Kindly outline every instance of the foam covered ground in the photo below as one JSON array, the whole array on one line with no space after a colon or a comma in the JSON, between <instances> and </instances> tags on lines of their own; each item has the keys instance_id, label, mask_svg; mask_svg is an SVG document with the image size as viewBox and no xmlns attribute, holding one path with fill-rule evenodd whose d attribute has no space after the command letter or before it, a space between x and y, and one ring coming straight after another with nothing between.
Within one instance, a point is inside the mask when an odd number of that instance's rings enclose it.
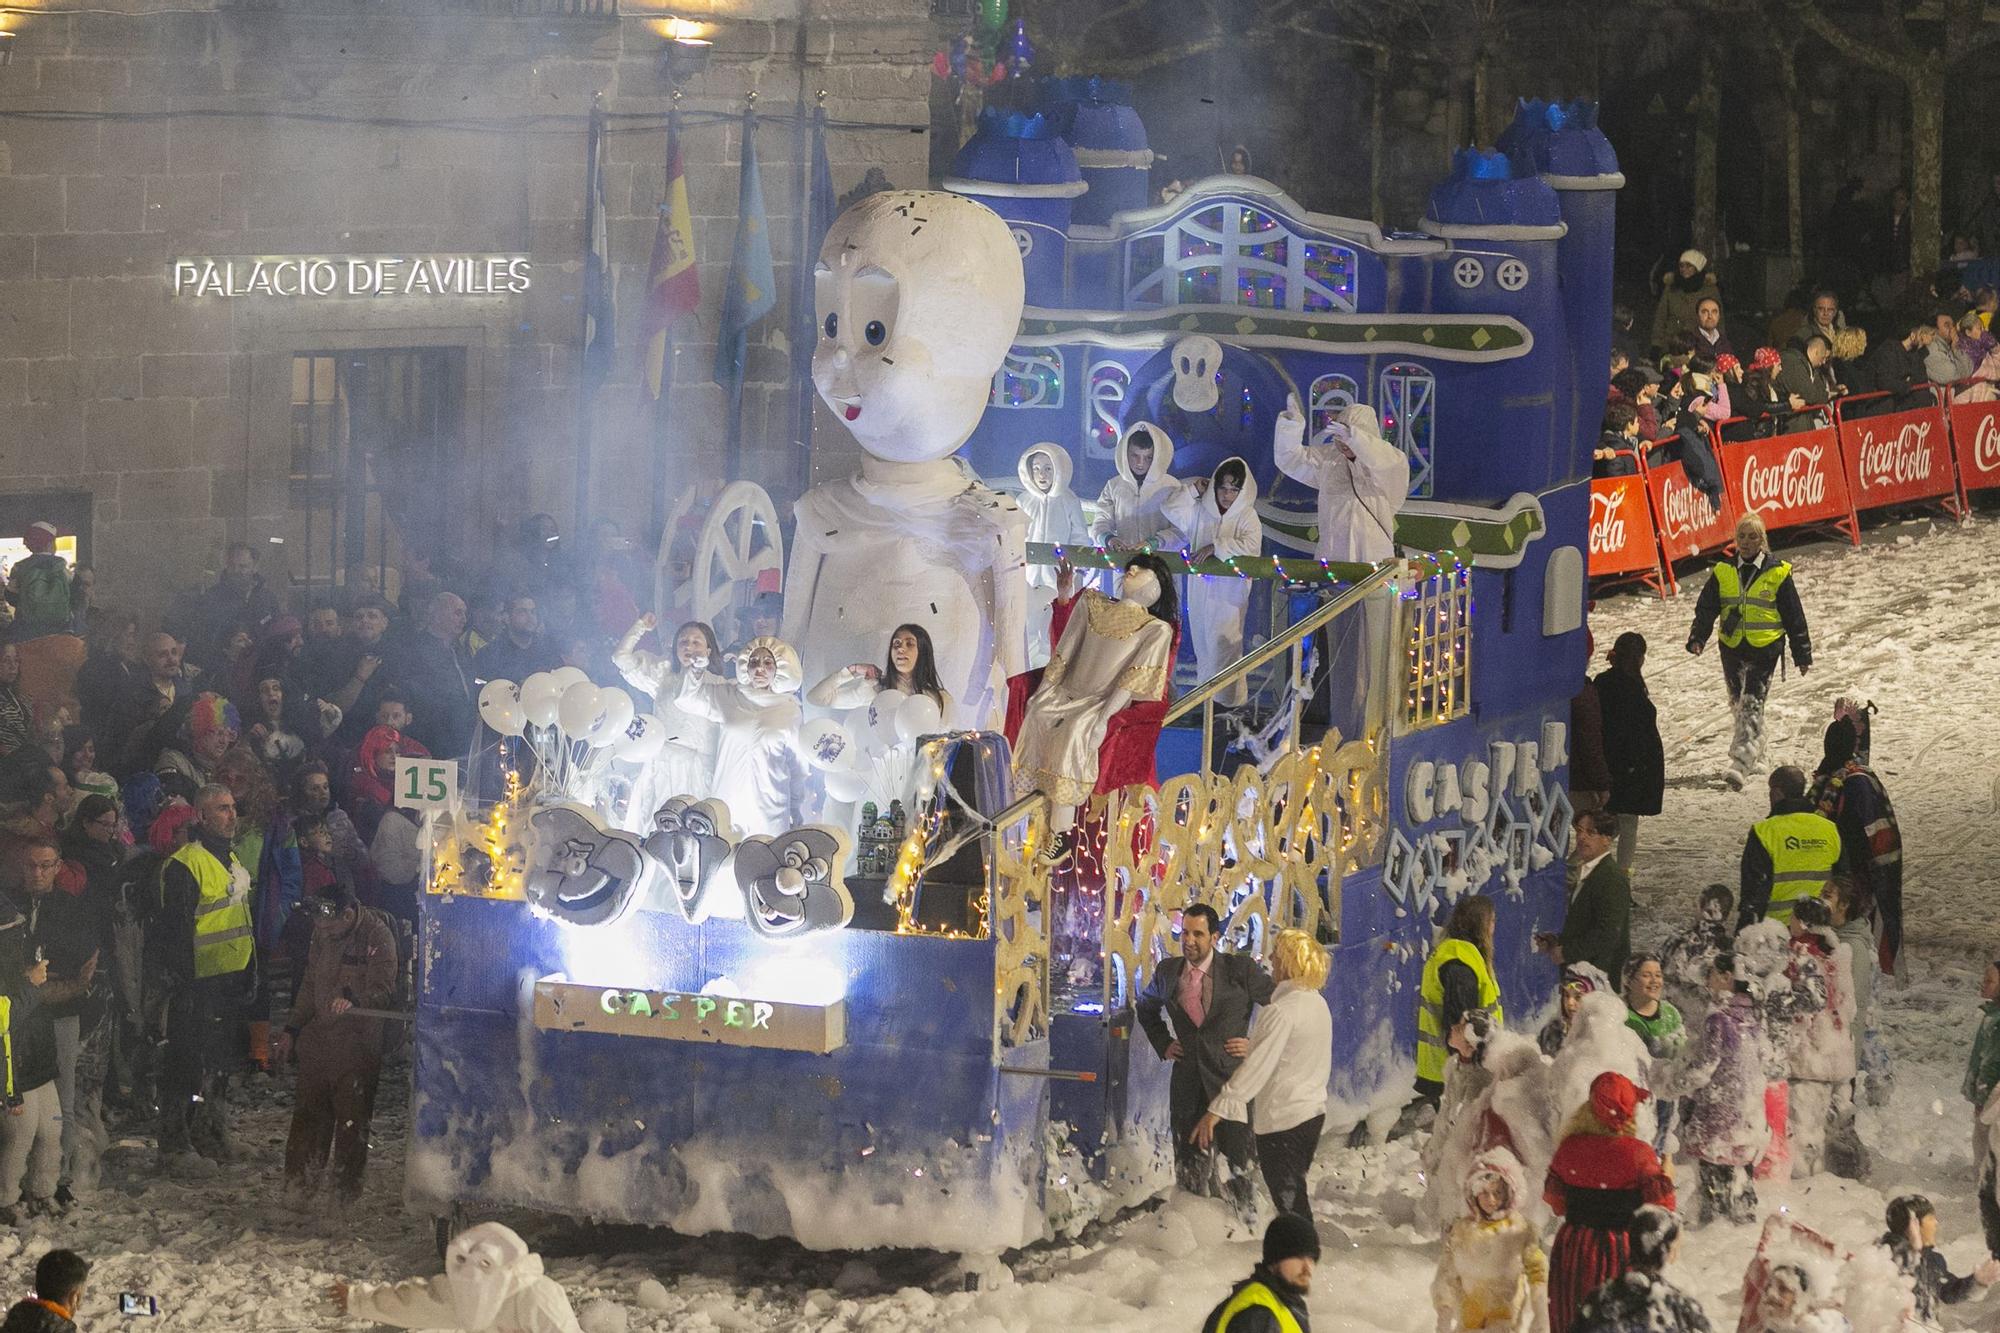
<instances>
[{"instance_id":1,"label":"foam covered ground","mask_svg":"<svg viewBox=\"0 0 2000 1333\"><path fill-rule=\"evenodd\" d=\"M1862 1132L1877 1161L1866 1185L1824 1177L1763 1196L1850 1246L1876 1236L1886 1196L1916 1188L1939 1202L1947 1257L1963 1272L1980 1252L1970 1176L1968 1114L1958 1091L1981 963L2000 951L1995 791L2000 759L2000 524L1986 519L1963 529L1920 521L1877 531L1860 550L1823 543L1791 548L1819 656L1813 672L1777 681L1769 713L1772 757L1812 764L1835 696L1852 692L1879 704L1873 755L1902 819L1908 864L1909 978L1878 988L1879 1023L1898 1066L1893 1104L1863 1112ZM1212 1203L1182 1200L1091 1230L1080 1244L1051 1247L983 1266L976 1292L950 1258L926 1254L816 1255L779 1245L512 1218L544 1251L590 1333L699 1333L704 1330L957 1330L992 1333L1050 1329L1191 1330L1257 1253ZM158 1180L142 1140L126 1139L107 1162L107 1185L71 1218L0 1235L0 1283L14 1299L35 1256L54 1242L77 1246L99 1264L83 1314L90 1328L112 1327L117 1290L149 1291L161 1300L160 1329L229 1331L358 1328L334 1315L324 1293L335 1276L380 1279L436 1271L430 1224L400 1207L402 1115L379 1116L370 1190L353 1215L296 1214L277 1198L285 1117L281 1088L259 1088L241 1117L244 1160L206 1181ZM1700 885L1733 880L1743 831L1760 812L1761 794L1722 788L1728 720L1716 658L1681 651L1698 576L1678 604L1625 593L1601 600L1591 621L1601 647L1624 629L1644 631L1654 647L1648 673L1666 737L1670 783L1664 816L1646 822L1636 877L1642 940L1690 913ZM1362 1333L1434 1328L1428 1293L1437 1244L1414 1225L1420 1182L1413 1146L1322 1150L1314 1203L1327 1247L1310 1303L1316 1328ZM1720 1224L1690 1236L1676 1276L1702 1298L1718 1328L1735 1325L1738 1287L1756 1230ZM2000 1328L1999 1298L1948 1310L1949 1326Z\"/></svg>"}]
</instances>

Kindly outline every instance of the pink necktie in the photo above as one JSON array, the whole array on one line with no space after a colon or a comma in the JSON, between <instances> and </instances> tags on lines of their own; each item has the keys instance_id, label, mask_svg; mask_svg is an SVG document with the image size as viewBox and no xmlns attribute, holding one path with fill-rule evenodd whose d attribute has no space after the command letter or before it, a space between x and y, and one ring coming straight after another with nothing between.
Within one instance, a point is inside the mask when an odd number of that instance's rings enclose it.
<instances>
[{"instance_id":1,"label":"pink necktie","mask_svg":"<svg viewBox=\"0 0 2000 1333\"><path fill-rule=\"evenodd\" d=\"M1203 974L1195 969L1189 968L1183 973L1180 989L1181 1006L1191 1022L1197 1027L1202 1025L1204 1018L1204 1008L1202 1000Z\"/></svg>"}]
</instances>

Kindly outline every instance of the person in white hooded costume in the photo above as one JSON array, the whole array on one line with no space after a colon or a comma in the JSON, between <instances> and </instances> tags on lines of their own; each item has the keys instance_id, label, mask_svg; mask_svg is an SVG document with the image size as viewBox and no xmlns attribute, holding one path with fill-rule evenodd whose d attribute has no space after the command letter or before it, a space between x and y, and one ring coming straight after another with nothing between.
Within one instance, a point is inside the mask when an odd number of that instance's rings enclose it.
<instances>
[{"instance_id":1,"label":"person in white hooded costume","mask_svg":"<svg viewBox=\"0 0 2000 1333\"><path fill-rule=\"evenodd\" d=\"M1261 554L1264 530L1256 509L1258 491L1255 479L1242 457L1225 459L1209 478L1199 478L1176 489L1163 503L1161 512L1184 536L1192 560L1244 558ZM1207 679L1242 656L1245 615L1251 589L1250 579L1231 575L1188 575L1187 613L1200 677ZM1218 697L1224 705L1239 706L1247 699L1247 680L1239 679Z\"/></svg>"},{"instance_id":2,"label":"person in white hooded costume","mask_svg":"<svg viewBox=\"0 0 2000 1333\"><path fill-rule=\"evenodd\" d=\"M458 1331L462 1333L582 1333L580 1325L562 1288L544 1274L542 1261L513 1230L492 1222L477 1224L453 1238L446 1250L444 1275L382 1285L335 1283L332 1300L342 1314L402 1328Z\"/></svg>"},{"instance_id":3,"label":"person in white hooded costume","mask_svg":"<svg viewBox=\"0 0 2000 1333\"><path fill-rule=\"evenodd\" d=\"M734 683L702 672L685 675L675 705L683 711L719 724L713 795L723 801L740 836L777 834L804 823L808 777L807 764L800 746L801 707L793 695L801 685L799 658L790 645L775 637L753 638L736 658Z\"/></svg>"},{"instance_id":4,"label":"person in white hooded costume","mask_svg":"<svg viewBox=\"0 0 2000 1333\"><path fill-rule=\"evenodd\" d=\"M1024 453L1017 467L1021 486L1019 503L1027 521L1027 542L1063 547L1092 543L1092 535L1082 502L1071 488L1074 462L1067 451L1055 443L1043 442ZM1056 574L1053 564L1028 564L1027 581L1029 587L1027 660L1030 669L1046 665L1050 653L1049 628L1051 609L1055 594Z\"/></svg>"},{"instance_id":5,"label":"person in white hooded costume","mask_svg":"<svg viewBox=\"0 0 2000 1333\"><path fill-rule=\"evenodd\" d=\"M648 612L633 623L612 653L612 662L630 686L652 696L655 714L666 726L667 738L632 800L632 810L647 818L664 801L680 794L699 798L710 794L719 735L716 722L679 708L678 700L685 677L702 677L722 666L722 654L712 628L700 621L685 622L674 634L669 655L663 656L639 649L639 641L657 626L657 617Z\"/></svg>"},{"instance_id":6,"label":"person in white hooded costume","mask_svg":"<svg viewBox=\"0 0 2000 1333\"><path fill-rule=\"evenodd\" d=\"M1163 505L1181 489L1182 483L1170 474L1176 448L1162 428L1142 421L1131 426L1118 443L1114 454L1116 474L1106 482L1097 501L1098 513L1089 530L1096 545L1120 551L1179 545L1172 523L1164 514Z\"/></svg>"},{"instance_id":7,"label":"person in white hooded costume","mask_svg":"<svg viewBox=\"0 0 2000 1333\"><path fill-rule=\"evenodd\" d=\"M955 705L954 725L996 724L1005 705L1005 679L1026 670L1025 518L1015 501L973 480L951 456L969 437L985 410L992 382L1018 329L1025 289L1020 256L1009 227L991 210L966 197L940 192L887 191L868 196L839 216L826 234L815 270L815 310L819 332L811 373L820 396L866 452L860 474L816 486L799 499L787 576L782 637L800 648L808 678L817 681L851 663L870 660L900 623L921 623L936 645L940 678Z\"/></svg>"}]
</instances>

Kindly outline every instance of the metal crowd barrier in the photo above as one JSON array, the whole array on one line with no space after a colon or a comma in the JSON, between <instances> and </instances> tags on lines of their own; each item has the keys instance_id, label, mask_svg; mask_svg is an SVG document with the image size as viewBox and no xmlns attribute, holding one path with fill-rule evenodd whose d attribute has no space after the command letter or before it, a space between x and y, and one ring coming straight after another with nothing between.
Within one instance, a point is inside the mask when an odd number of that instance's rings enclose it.
<instances>
[{"instance_id":1,"label":"metal crowd barrier","mask_svg":"<svg viewBox=\"0 0 2000 1333\"><path fill-rule=\"evenodd\" d=\"M1691 485L1679 460L1650 465L1646 453L1676 440L1673 436L1620 452L1635 468L1630 475L1593 478L1588 573L1599 587L1637 581L1663 598L1678 593L1675 565L1730 545L1739 515L1757 511L1771 530L1821 528L1837 533L1858 546L1861 514L1892 507L1933 505L1962 516L1972 492L2000 488L2000 401L1953 402L1954 393L1982 381L1970 380L1896 393L1853 394L1833 401L1824 408L1826 424L1749 439L1724 440L1724 429L1750 420L1739 416L1709 426L1708 437L1724 476L1723 504L1718 508Z\"/></svg>"}]
</instances>

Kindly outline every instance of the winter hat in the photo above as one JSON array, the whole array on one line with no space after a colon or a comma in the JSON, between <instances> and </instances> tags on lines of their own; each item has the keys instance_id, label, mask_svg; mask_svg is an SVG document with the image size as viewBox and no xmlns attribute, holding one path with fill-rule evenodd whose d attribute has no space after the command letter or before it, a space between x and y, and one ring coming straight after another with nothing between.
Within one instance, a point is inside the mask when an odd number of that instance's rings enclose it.
<instances>
[{"instance_id":1,"label":"winter hat","mask_svg":"<svg viewBox=\"0 0 2000 1333\"><path fill-rule=\"evenodd\" d=\"M198 744L218 729L226 728L240 736L242 730L240 716L235 706L220 695L205 691L194 700L187 724L190 738Z\"/></svg>"},{"instance_id":2,"label":"winter hat","mask_svg":"<svg viewBox=\"0 0 2000 1333\"><path fill-rule=\"evenodd\" d=\"M58 535L56 527L46 520L40 520L28 525L22 540L31 553L44 553L52 549Z\"/></svg>"},{"instance_id":3,"label":"winter hat","mask_svg":"<svg viewBox=\"0 0 2000 1333\"><path fill-rule=\"evenodd\" d=\"M1764 371L1776 369L1780 366L1782 358L1776 349L1769 347L1760 347L1753 354L1750 369L1754 371Z\"/></svg>"},{"instance_id":4,"label":"winter hat","mask_svg":"<svg viewBox=\"0 0 2000 1333\"><path fill-rule=\"evenodd\" d=\"M1321 1252L1320 1240L1313 1222L1308 1218L1282 1211L1271 1222L1263 1238L1262 1259L1264 1266L1271 1267L1286 1259L1299 1258L1319 1259Z\"/></svg>"},{"instance_id":5,"label":"winter hat","mask_svg":"<svg viewBox=\"0 0 2000 1333\"><path fill-rule=\"evenodd\" d=\"M1729 353L1723 353L1716 358L1716 372L1721 375L1727 375L1742 369L1742 363L1738 357Z\"/></svg>"},{"instance_id":6,"label":"winter hat","mask_svg":"<svg viewBox=\"0 0 2000 1333\"><path fill-rule=\"evenodd\" d=\"M1858 741L1854 724L1848 717L1839 717L1826 728L1823 741L1823 757L1817 772L1824 774L1836 772L1853 759L1856 753Z\"/></svg>"},{"instance_id":7,"label":"winter hat","mask_svg":"<svg viewBox=\"0 0 2000 1333\"><path fill-rule=\"evenodd\" d=\"M1690 248L1681 253L1678 262L1690 265L1699 272L1708 267L1708 257L1698 249Z\"/></svg>"},{"instance_id":8,"label":"winter hat","mask_svg":"<svg viewBox=\"0 0 2000 1333\"><path fill-rule=\"evenodd\" d=\"M1650 1097L1649 1093L1637 1087L1630 1079L1614 1071L1607 1071L1598 1075L1591 1084L1589 1104L1597 1119L1609 1129L1620 1133L1630 1128L1635 1118L1639 1104Z\"/></svg>"}]
</instances>

